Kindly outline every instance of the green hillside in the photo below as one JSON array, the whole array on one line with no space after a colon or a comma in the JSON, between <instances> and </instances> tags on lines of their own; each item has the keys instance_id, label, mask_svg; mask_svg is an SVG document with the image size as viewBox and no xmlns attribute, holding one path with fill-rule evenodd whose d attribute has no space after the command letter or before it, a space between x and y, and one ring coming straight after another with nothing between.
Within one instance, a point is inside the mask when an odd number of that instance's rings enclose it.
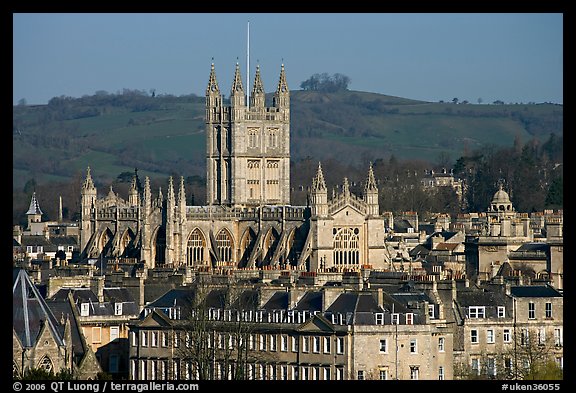
<instances>
[{"instance_id":1,"label":"green hillside","mask_svg":"<svg viewBox=\"0 0 576 393\"><path fill-rule=\"evenodd\" d=\"M163 179L170 174L205 176L204 98L192 96L179 97L163 96L149 97L134 91L118 95L99 95L79 98L59 97L42 106L13 106L13 185L17 190L33 177L38 183L67 179L84 172L89 165L94 177L101 182L116 178L120 173L138 168L142 174ZM351 162L394 156L400 159L419 159L433 161L441 154L455 161L466 150L470 151L485 146L511 146L517 137L523 142L534 138L545 140L550 134L563 135L563 106L551 104L484 105L424 102L372 93L349 91L326 93L311 91L292 91L291 96L291 155L296 161L309 156L319 160L344 157Z\"/></svg>"}]
</instances>

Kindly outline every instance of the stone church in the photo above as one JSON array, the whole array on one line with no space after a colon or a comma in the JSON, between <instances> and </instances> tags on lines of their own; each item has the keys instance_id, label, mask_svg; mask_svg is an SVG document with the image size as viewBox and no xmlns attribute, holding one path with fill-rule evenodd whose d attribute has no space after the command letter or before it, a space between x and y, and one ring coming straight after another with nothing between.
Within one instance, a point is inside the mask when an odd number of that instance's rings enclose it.
<instances>
[{"instance_id":1,"label":"stone church","mask_svg":"<svg viewBox=\"0 0 576 393\"><path fill-rule=\"evenodd\" d=\"M355 195L350 192L348 180L344 178L340 193L333 193L329 199L320 163L312 182L308 206L291 206L290 201L290 96L283 64L271 106L266 106L265 91L258 67L248 103L237 63L230 95L230 106L225 106L214 68L212 63L206 94L206 136L207 204L203 206L187 206L183 176L179 180L169 177L165 196L161 189L153 195L148 177L142 185L136 172L126 201L111 189L105 197L99 197L88 168L81 195L80 247L83 258L114 260L131 259L142 263L147 268L238 268L261 269L277 268L313 271L318 269L357 270L366 264L380 269L387 266L384 242L386 220L379 213L378 190L371 167L367 171L363 195Z\"/></svg>"}]
</instances>

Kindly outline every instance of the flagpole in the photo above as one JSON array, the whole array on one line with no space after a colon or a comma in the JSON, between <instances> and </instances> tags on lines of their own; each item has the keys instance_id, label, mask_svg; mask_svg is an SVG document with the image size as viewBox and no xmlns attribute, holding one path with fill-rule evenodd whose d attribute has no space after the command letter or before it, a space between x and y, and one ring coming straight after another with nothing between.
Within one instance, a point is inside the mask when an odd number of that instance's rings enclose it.
<instances>
[{"instance_id":1,"label":"flagpole","mask_svg":"<svg viewBox=\"0 0 576 393\"><path fill-rule=\"evenodd\" d=\"M248 20L247 27L247 68L246 75L247 81L246 80L247 101L247 107L249 110L250 104L250 91L249 78L250 74L249 70L250 70L249 60L250 42L250 35L249 22Z\"/></svg>"}]
</instances>

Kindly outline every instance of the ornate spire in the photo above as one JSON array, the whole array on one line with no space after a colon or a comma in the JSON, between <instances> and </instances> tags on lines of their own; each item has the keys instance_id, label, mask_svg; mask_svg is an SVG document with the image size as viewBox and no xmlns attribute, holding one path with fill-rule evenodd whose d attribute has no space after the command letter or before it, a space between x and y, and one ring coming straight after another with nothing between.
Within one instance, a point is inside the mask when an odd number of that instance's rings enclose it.
<instances>
[{"instance_id":1,"label":"ornate spire","mask_svg":"<svg viewBox=\"0 0 576 393\"><path fill-rule=\"evenodd\" d=\"M208 85L206 91L206 95L210 94L211 92L218 93L219 93L219 88L216 77L215 72L214 63L212 63L211 66L211 71L210 73Z\"/></svg>"},{"instance_id":2,"label":"ornate spire","mask_svg":"<svg viewBox=\"0 0 576 393\"><path fill-rule=\"evenodd\" d=\"M181 206L185 205L186 201L186 197L184 183L184 178L182 175L180 179L179 194L178 193L179 205Z\"/></svg>"},{"instance_id":3,"label":"ornate spire","mask_svg":"<svg viewBox=\"0 0 576 393\"><path fill-rule=\"evenodd\" d=\"M372 163L370 162L367 180L365 186L365 191L377 191L377 187L373 171Z\"/></svg>"},{"instance_id":4,"label":"ornate spire","mask_svg":"<svg viewBox=\"0 0 576 393\"><path fill-rule=\"evenodd\" d=\"M236 66L234 78L231 94L240 93L240 92L244 92L242 84L242 80L241 78L239 65L240 64L236 63Z\"/></svg>"},{"instance_id":5,"label":"ornate spire","mask_svg":"<svg viewBox=\"0 0 576 393\"><path fill-rule=\"evenodd\" d=\"M150 197L151 195L150 180L148 176L146 176L145 179L144 192L144 196L146 197Z\"/></svg>"},{"instance_id":6,"label":"ornate spire","mask_svg":"<svg viewBox=\"0 0 576 393\"><path fill-rule=\"evenodd\" d=\"M325 182L321 165L320 161L319 163L317 171L317 172L312 182L312 190L315 191L326 191L326 186Z\"/></svg>"},{"instance_id":7,"label":"ornate spire","mask_svg":"<svg viewBox=\"0 0 576 393\"><path fill-rule=\"evenodd\" d=\"M260 68L258 64L256 70L256 71L254 84L252 92L254 96L254 94L264 94L264 89L260 73Z\"/></svg>"},{"instance_id":8,"label":"ornate spire","mask_svg":"<svg viewBox=\"0 0 576 393\"><path fill-rule=\"evenodd\" d=\"M277 89L277 93L288 93L289 91L286 80L285 70L284 68L284 64L282 64L281 67L281 71Z\"/></svg>"},{"instance_id":9,"label":"ornate spire","mask_svg":"<svg viewBox=\"0 0 576 393\"><path fill-rule=\"evenodd\" d=\"M169 178L167 197L170 201L171 200L174 198L174 192L173 179L171 175Z\"/></svg>"},{"instance_id":10,"label":"ornate spire","mask_svg":"<svg viewBox=\"0 0 576 393\"><path fill-rule=\"evenodd\" d=\"M41 215L43 214L39 206L39 204L36 198L35 192L33 192L33 193L28 211L25 213L28 215L34 215L38 214Z\"/></svg>"},{"instance_id":11,"label":"ornate spire","mask_svg":"<svg viewBox=\"0 0 576 393\"><path fill-rule=\"evenodd\" d=\"M90 167L88 165L87 170L87 174L85 180L83 184L83 189L90 189L94 188L94 184L92 179L90 171Z\"/></svg>"}]
</instances>

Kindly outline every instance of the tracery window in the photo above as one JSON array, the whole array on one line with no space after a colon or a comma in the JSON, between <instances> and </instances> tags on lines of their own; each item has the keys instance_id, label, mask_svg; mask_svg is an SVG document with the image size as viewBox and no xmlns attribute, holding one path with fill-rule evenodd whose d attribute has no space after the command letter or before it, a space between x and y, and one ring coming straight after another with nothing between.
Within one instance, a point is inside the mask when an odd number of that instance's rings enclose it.
<instances>
[{"instance_id":1,"label":"tracery window","mask_svg":"<svg viewBox=\"0 0 576 393\"><path fill-rule=\"evenodd\" d=\"M232 261L232 253L233 245L231 237L228 231L223 229L217 234L216 239L217 247L218 251L218 255L221 262L227 263Z\"/></svg>"},{"instance_id":2,"label":"tracery window","mask_svg":"<svg viewBox=\"0 0 576 393\"><path fill-rule=\"evenodd\" d=\"M360 264L359 235L359 228L334 228L334 246L333 250L334 264L337 266L355 266Z\"/></svg>"},{"instance_id":3,"label":"tracery window","mask_svg":"<svg viewBox=\"0 0 576 393\"><path fill-rule=\"evenodd\" d=\"M195 229L190 235L188 239L187 246L187 265L192 266L196 264L202 264L204 261L204 251L206 244L203 236L199 229Z\"/></svg>"},{"instance_id":4,"label":"tracery window","mask_svg":"<svg viewBox=\"0 0 576 393\"><path fill-rule=\"evenodd\" d=\"M44 356L40 362L38 366L38 368L44 369L45 371L49 373L52 371L53 371L53 364L51 360L48 356Z\"/></svg>"}]
</instances>

